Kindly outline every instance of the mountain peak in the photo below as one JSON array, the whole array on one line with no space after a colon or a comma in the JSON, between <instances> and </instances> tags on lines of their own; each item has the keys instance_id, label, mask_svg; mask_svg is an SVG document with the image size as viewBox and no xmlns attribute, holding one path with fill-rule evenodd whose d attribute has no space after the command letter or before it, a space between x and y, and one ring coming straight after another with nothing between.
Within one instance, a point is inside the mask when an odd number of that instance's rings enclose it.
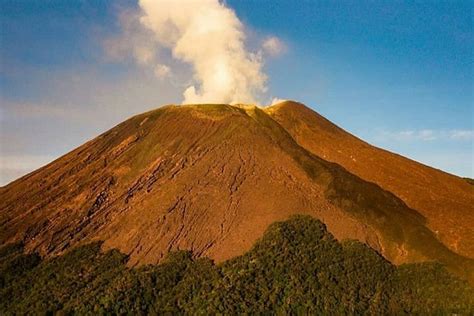
<instances>
[{"instance_id":1,"label":"mountain peak","mask_svg":"<svg viewBox=\"0 0 474 316\"><path fill-rule=\"evenodd\" d=\"M355 143L357 139L300 103L286 101L268 108L261 108L251 105L206 104L200 105L169 105L133 117L46 166L0 189L0 244L22 241L28 251L38 251L44 256L53 256L88 242L102 240L105 248L117 248L130 256L129 264L135 265L160 262L169 251L184 249L190 250L198 256L208 256L220 262L241 254L249 249L271 223L286 219L293 214L306 214L321 219L338 239L357 239L369 245L394 263L439 260L460 274L471 271L472 261L459 255L449 242L441 243L436 235L427 228L437 213L419 213L418 209L408 207L403 200L404 195L394 195L379 186L349 172L350 164L333 164L329 158L338 157L335 153L322 154L315 149L336 150L332 143L347 139ZM390 167L397 167L396 160Z\"/></svg>"},{"instance_id":2,"label":"mountain peak","mask_svg":"<svg viewBox=\"0 0 474 316\"><path fill-rule=\"evenodd\" d=\"M291 107L296 108L308 108L307 106L302 103L292 100L285 100L274 104L267 108L270 109L274 109Z\"/></svg>"}]
</instances>

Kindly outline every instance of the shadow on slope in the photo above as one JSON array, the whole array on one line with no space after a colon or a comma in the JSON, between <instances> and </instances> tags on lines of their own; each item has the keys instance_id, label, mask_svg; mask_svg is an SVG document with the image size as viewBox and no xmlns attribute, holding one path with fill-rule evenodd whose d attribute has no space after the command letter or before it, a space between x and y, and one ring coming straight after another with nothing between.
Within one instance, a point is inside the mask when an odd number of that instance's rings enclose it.
<instances>
[{"instance_id":1,"label":"shadow on slope","mask_svg":"<svg viewBox=\"0 0 474 316\"><path fill-rule=\"evenodd\" d=\"M285 101L264 110L285 129L299 145L315 155L327 161L339 164L351 173L392 193L426 218L426 226L432 231L436 233L436 237L453 251L463 256L474 259L474 193L474 187L469 185L469 180L458 177L422 164L392 152L373 146L342 129L303 104L291 101Z\"/></svg>"},{"instance_id":2,"label":"shadow on slope","mask_svg":"<svg viewBox=\"0 0 474 316\"><path fill-rule=\"evenodd\" d=\"M325 195L327 199L359 220L376 229L380 236L383 255L394 263L413 262L436 260L446 265L451 271L473 282L474 260L459 255L449 249L437 239L433 232L426 227L426 219L416 211L410 208L401 200L393 194L383 189L376 184L364 180L349 172L340 165L326 161L316 156L297 144L283 127L262 110L255 108L252 116L270 131L266 134L273 136L273 141L294 158L313 180L325 188Z\"/></svg>"}]
</instances>

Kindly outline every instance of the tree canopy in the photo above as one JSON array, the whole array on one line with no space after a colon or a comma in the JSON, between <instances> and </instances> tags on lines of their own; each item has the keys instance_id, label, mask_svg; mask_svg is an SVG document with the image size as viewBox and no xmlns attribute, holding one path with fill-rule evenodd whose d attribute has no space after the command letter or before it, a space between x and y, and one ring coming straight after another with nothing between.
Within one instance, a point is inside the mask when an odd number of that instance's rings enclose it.
<instances>
[{"instance_id":1,"label":"tree canopy","mask_svg":"<svg viewBox=\"0 0 474 316\"><path fill-rule=\"evenodd\" d=\"M323 223L308 216L295 216L286 221L274 223L252 249L245 254L217 265L208 258L195 258L190 251L171 252L163 263L135 268L126 267L127 256L116 250L101 252L101 243L94 243L74 249L61 256L42 261L37 254L25 254L21 245L7 245L0 248L0 314L46 314L59 312L85 314L240 314L244 313L297 314L444 314L456 313L467 314L474 312L474 290L468 283L453 276L439 263L406 264L398 267L391 264L369 247L357 241L338 242L326 229Z\"/></svg>"}]
</instances>

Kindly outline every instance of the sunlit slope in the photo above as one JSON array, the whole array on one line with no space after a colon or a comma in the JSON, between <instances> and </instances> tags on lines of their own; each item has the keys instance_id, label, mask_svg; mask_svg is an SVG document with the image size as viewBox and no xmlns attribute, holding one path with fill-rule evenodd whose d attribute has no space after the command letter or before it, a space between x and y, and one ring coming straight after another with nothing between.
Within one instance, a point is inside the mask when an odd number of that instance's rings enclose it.
<instances>
[{"instance_id":1,"label":"sunlit slope","mask_svg":"<svg viewBox=\"0 0 474 316\"><path fill-rule=\"evenodd\" d=\"M310 109L299 103L287 101L276 105L267 109L266 112L288 131L298 144L323 159L339 164L350 172L391 192L426 218L427 225L436 235L443 242L454 251L465 256L474 257L474 187L464 179L421 164L401 156L370 145L348 133Z\"/></svg>"},{"instance_id":2,"label":"sunlit slope","mask_svg":"<svg viewBox=\"0 0 474 316\"><path fill-rule=\"evenodd\" d=\"M188 249L199 255L205 255L220 261L239 255L249 249L271 223L288 218L292 214L308 214L322 220L338 239L354 238L366 243L395 263L438 260L448 265L451 270L465 276L473 270L473 262L448 250L425 225L425 218L392 194L347 172L344 168L320 158L299 145L286 129L261 109L247 106L201 105L197 106L169 106L133 117L54 162L0 189L0 243L24 241L27 250L38 250L46 256L60 253L69 248L96 240L103 240L106 248L116 248L130 256L129 265L159 262L171 250Z\"/></svg>"}]
</instances>

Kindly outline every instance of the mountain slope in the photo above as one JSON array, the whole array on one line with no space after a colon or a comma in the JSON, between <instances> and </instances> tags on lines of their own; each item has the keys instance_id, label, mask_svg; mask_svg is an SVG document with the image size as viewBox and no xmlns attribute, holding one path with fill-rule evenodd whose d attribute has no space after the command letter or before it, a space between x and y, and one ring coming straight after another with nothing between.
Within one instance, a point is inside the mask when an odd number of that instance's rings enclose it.
<instances>
[{"instance_id":1,"label":"mountain slope","mask_svg":"<svg viewBox=\"0 0 474 316\"><path fill-rule=\"evenodd\" d=\"M389 192L348 172L340 166L322 159L300 146L284 128L261 109L247 106L201 105L197 106L169 106L133 117L54 162L0 189L0 243L23 241L28 251L37 250L43 255L49 256L62 253L66 249L101 239L105 248L116 248L130 256L129 265L159 262L170 250L189 249L198 256L205 255L219 261L237 256L249 249L271 223L285 219L295 213L311 215L322 220L338 239L351 238L361 240L380 252L391 261L396 263L438 260L460 275L472 278L473 262L447 249L425 225L425 218Z\"/></svg>"},{"instance_id":2,"label":"mountain slope","mask_svg":"<svg viewBox=\"0 0 474 316\"><path fill-rule=\"evenodd\" d=\"M267 109L267 113L288 131L297 143L314 154L326 160L337 163L352 173L393 193L410 207L416 210L427 219L427 225L432 231L436 232L436 236L455 252L474 259L474 187L463 179L421 164L396 154L374 147L346 132L315 112L296 102L286 101Z\"/></svg>"}]
</instances>

